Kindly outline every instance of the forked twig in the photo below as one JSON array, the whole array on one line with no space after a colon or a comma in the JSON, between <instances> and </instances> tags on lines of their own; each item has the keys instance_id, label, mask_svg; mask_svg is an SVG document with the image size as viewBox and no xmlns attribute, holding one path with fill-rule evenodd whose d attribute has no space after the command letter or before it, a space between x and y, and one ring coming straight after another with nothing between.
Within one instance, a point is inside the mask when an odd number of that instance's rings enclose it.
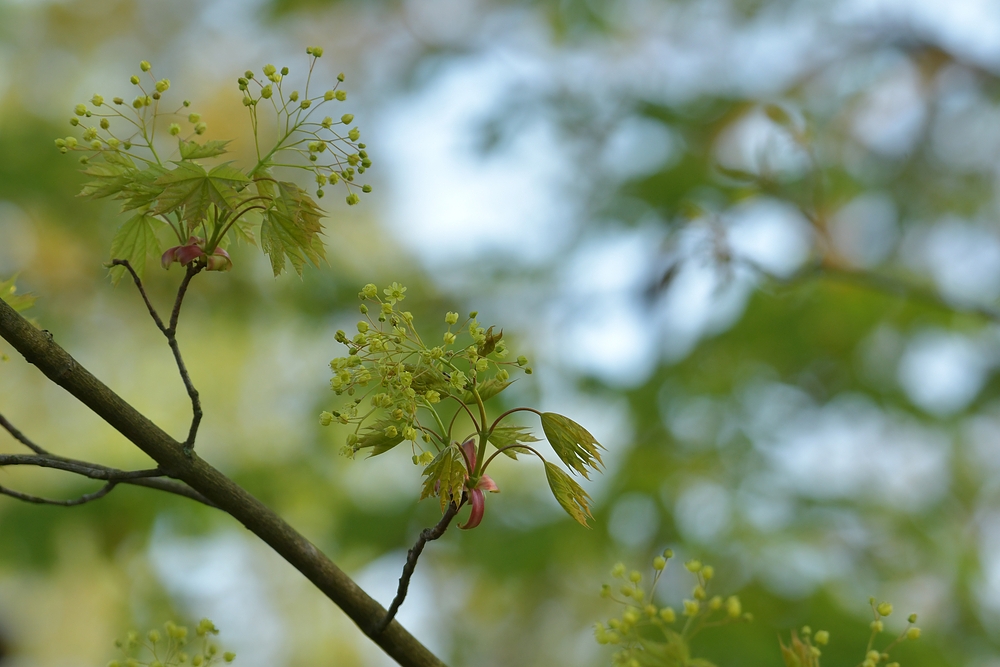
<instances>
[{"instance_id":1,"label":"forked twig","mask_svg":"<svg viewBox=\"0 0 1000 667\"><path fill-rule=\"evenodd\" d=\"M386 614L376 629L376 633L381 633L390 624L407 595L409 584L416 567L417 561L426 543L439 538L443 535L451 521L457 514L466 499L465 495L458 504L451 502L438 524L431 528L424 529L420 534L416 543L408 552L406 561L399 582L397 593Z\"/></svg>"}]
</instances>

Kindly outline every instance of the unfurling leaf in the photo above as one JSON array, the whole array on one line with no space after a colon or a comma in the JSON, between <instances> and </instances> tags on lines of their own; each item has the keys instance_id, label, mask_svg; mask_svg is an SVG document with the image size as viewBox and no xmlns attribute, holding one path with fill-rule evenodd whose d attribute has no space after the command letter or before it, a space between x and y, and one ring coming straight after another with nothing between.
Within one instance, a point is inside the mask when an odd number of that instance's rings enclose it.
<instances>
[{"instance_id":1,"label":"unfurling leaf","mask_svg":"<svg viewBox=\"0 0 1000 667\"><path fill-rule=\"evenodd\" d=\"M36 297L30 294L17 294L16 281L17 277L16 275L8 279L0 282L0 300L2 300L12 307L16 312L20 312L30 307L34 304Z\"/></svg>"},{"instance_id":2,"label":"unfurling leaf","mask_svg":"<svg viewBox=\"0 0 1000 667\"><path fill-rule=\"evenodd\" d=\"M546 477L554 497L568 514L575 520L587 528L587 518L593 518L589 508L589 496L578 483L560 468L554 464L548 462L544 462Z\"/></svg>"},{"instance_id":3,"label":"unfurling leaf","mask_svg":"<svg viewBox=\"0 0 1000 667\"><path fill-rule=\"evenodd\" d=\"M444 512L451 502L459 503L462 497L467 471L464 457L455 446L449 446L440 452L424 469L423 473L426 477L419 500L436 495L439 496L441 511Z\"/></svg>"},{"instance_id":4,"label":"unfurling leaf","mask_svg":"<svg viewBox=\"0 0 1000 667\"><path fill-rule=\"evenodd\" d=\"M498 334L493 334L494 326L490 326L485 333L485 340L477 348L477 353L480 357L484 357L492 353L496 349L496 344L503 338L503 333L502 329Z\"/></svg>"},{"instance_id":5,"label":"unfurling leaf","mask_svg":"<svg viewBox=\"0 0 1000 667\"><path fill-rule=\"evenodd\" d=\"M326 256L320 235L323 228L320 222L322 211L306 192L293 183L277 182L277 195L272 194L274 189L272 182L260 178L257 182L259 192L263 195L273 197L273 205L265 212L260 232L261 247L270 259L274 276L279 275L284 269L286 255L296 271L300 276L307 260L317 266Z\"/></svg>"},{"instance_id":6,"label":"unfurling leaf","mask_svg":"<svg viewBox=\"0 0 1000 667\"><path fill-rule=\"evenodd\" d=\"M243 188L248 181L247 177L240 171L228 164L219 165L208 172L199 164L192 162L181 162L177 167L158 178L154 184L164 187L152 211L157 215L178 211L182 212L183 218L192 226L201 222L206 217L209 207L214 204L222 210L233 209L241 202L237 190Z\"/></svg>"},{"instance_id":7,"label":"unfurling leaf","mask_svg":"<svg viewBox=\"0 0 1000 667\"><path fill-rule=\"evenodd\" d=\"M566 465L580 473L588 480L587 467L598 470L598 465L603 465L598 449L604 449L587 430L577 423L564 416L555 413L547 412L540 415L544 434L558 456Z\"/></svg>"},{"instance_id":8,"label":"unfurling leaf","mask_svg":"<svg viewBox=\"0 0 1000 667\"><path fill-rule=\"evenodd\" d=\"M148 256L158 256L160 252L160 245L154 229L154 225L163 225L161 221L146 215L135 215L123 224L116 233L111 244L111 259L126 259L141 279L143 275L146 262ZM112 283L116 285L125 273L126 269L122 266L113 266L110 271Z\"/></svg>"},{"instance_id":9,"label":"unfurling leaf","mask_svg":"<svg viewBox=\"0 0 1000 667\"><path fill-rule=\"evenodd\" d=\"M480 397L484 402L496 396L513 383L510 381L500 381L495 378L490 378L477 385L477 389ZM464 403L469 404L477 403L471 391L465 391L462 398Z\"/></svg>"},{"instance_id":10,"label":"unfurling leaf","mask_svg":"<svg viewBox=\"0 0 1000 667\"><path fill-rule=\"evenodd\" d=\"M217 156L227 152L225 147L229 142L229 140L221 141L215 140L200 144L194 141L184 141L183 139L179 141L179 149L182 160L187 160L205 158Z\"/></svg>"},{"instance_id":11,"label":"unfurling leaf","mask_svg":"<svg viewBox=\"0 0 1000 667\"><path fill-rule=\"evenodd\" d=\"M106 197L118 194L130 184L136 171L135 164L127 164L122 160L107 160L102 163L92 163L82 172L93 179L83 184L79 196L94 199ZM124 159L131 163L130 159L126 157Z\"/></svg>"},{"instance_id":12,"label":"unfurling leaf","mask_svg":"<svg viewBox=\"0 0 1000 667\"><path fill-rule=\"evenodd\" d=\"M356 445L357 450L372 448L370 456L376 456L391 450L404 440L401 428L394 422L384 419L375 422L368 427L364 433L360 436Z\"/></svg>"},{"instance_id":13,"label":"unfurling leaf","mask_svg":"<svg viewBox=\"0 0 1000 667\"><path fill-rule=\"evenodd\" d=\"M529 431L528 427L522 426L497 426L490 434L488 438L489 442L499 449L519 444L539 441L539 439L533 436ZM516 459L517 453L526 454L530 454L529 450L521 448L512 448L503 450L504 454L513 459Z\"/></svg>"}]
</instances>

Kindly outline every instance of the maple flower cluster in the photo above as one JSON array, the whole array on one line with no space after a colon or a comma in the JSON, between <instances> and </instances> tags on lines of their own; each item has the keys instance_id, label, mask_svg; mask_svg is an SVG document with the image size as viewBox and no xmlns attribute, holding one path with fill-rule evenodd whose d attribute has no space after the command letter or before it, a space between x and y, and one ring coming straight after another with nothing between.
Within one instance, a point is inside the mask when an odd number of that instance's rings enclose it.
<instances>
[{"instance_id":1,"label":"maple flower cluster","mask_svg":"<svg viewBox=\"0 0 1000 667\"><path fill-rule=\"evenodd\" d=\"M321 426L337 423L351 428L340 453L352 458L363 450L374 456L386 453L405 441L411 442L413 463L422 466L424 479L420 497L438 497L443 513L451 505L471 504L471 517L460 528L476 528L485 512L485 493L500 491L486 470L500 452L516 460L519 453L535 456L543 462L549 487L558 502L572 518L585 526L590 515L587 493L561 468L545 459L531 444L540 441L524 426L504 423L515 413L526 412L539 416L546 438L559 458L574 472L584 475L601 465L600 446L588 430L564 416L523 407L506 410L490 424L486 403L511 385L511 371L533 372L523 355L511 361L502 330L482 326L475 310L462 320L456 311L444 315L445 330L439 339L426 342L416 330L412 313L401 309L407 288L395 282L382 290L368 283L359 294L361 319L353 336L338 330L334 338L348 348L348 355L331 360L331 389L339 396L348 396L347 405L320 414ZM472 433L455 433L471 423ZM488 445L496 450L488 455Z\"/></svg>"},{"instance_id":2,"label":"maple flower cluster","mask_svg":"<svg viewBox=\"0 0 1000 667\"><path fill-rule=\"evenodd\" d=\"M612 577L621 582L615 591L609 583L602 586L600 595L622 605L623 610L620 616L595 625L595 637L598 642L622 647L613 655L613 664L619 667L637 667L641 665L658 664L657 657L690 656L690 640L705 628L752 620L752 614L743 611L740 599L734 595L726 597L708 594L715 573L713 567L696 560L689 560L684 566L696 579L690 598L683 600L679 609L669 606L658 607L654 601L655 590L662 574L673 555L672 550L668 549L653 560L653 578L648 591L641 587L643 576L637 569L627 573L623 563L616 564L611 571ZM676 664L664 659L662 665ZM689 664L686 659L678 664Z\"/></svg>"},{"instance_id":3,"label":"maple flower cluster","mask_svg":"<svg viewBox=\"0 0 1000 667\"><path fill-rule=\"evenodd\" d=\"M404 441L412 441L415 463L429 463L448 442L441 440L443 425L436 430L423 422L437 414L435 406L448 397L458 398L463 404L475 403L471 385L484 402L510 385L510 372L517 369L532 373L525 357L506 361L509 354L501 331L482 327L474 311L459 325L459 313L449 312L444 318L447 328L438 342L425 343L415 328L412 313L400 309L407 288L395 282L380 291L374 284L367 284L360 293L362 318L357 325L357 333L350 337L343 331L336 331L335 339L348 347L348 355L331 360L331 389L338 395L348 394L354 400L340 410L321 413L321 424L336 422L354 425L354 431L348 434L342 454L352 457L361 450L371 450L372 455L383 454ZM373 416L375 421L361 428Z\"/></svg>"},{"instance_id":4,"label":"maple flower cluster","mask_svg":"<svg viewBox=\"0 0 1000 667\"><path fill-rule=\"evenodd\" d=\"M320 219L323 212L307 192L296 183L275 178L275 169L305 170L320 184L315 195L323 197L322 185L343 182L348 205L359 203L359 193L371 192L371 186L355 184L355 175L364 173L372 164L349 112L336 120L312 116L325 104L346 101L342 73L333 88L315 96L309 92L314 65L324 50L309 46L310 66L302 96L296 89L286 93L282 85L289 70L265 64L262 79L249 70L238 80L245 106L249 109L257 163L244 170L228 162L207 168L199 162L226 154L228 140L201 140L208 128L198 113L190 112L188 100L168 111L163 106L172 82L154 77L149 61L140 62L141 75L131 75L130 82L140 93L129 103L119 96L108 100L96 93L88 103L76 104L70 123L82 129L82 140L72 136L55 139L60 152L79 151L88 179L80 195L92 198L116 198L131 215L112 240L111 260L127 260L141 278L147 260L157 256L165 269L174 263L212 271L228 271L233 265L227 249L233 239L257 245L269 256L275 276L281 273L289 262L299 274L307 262L319 265L325 258ZM259 102L267 102L277 116L271 149L262 143L257 111ZM124 275L123 261L108 263L115 283ZM160 237L168 234L177 241L164 252Z\"/></svg>"},{"instance_id":5,"label":"maple flower cluster","mask_svg":"<svg viewBox=\"0 0 1000 667\"><path fill-rule=\"evenodd\" d=\"M221 652L217 645L211 641L211 637L218 635L219 631L210 619L202 619L195 628L194 637L190 637L189 629L169 621L160 629L151 629L144 636L134 631L127 632L125 639L116 640L115 644L123 656L109 662L107 667L178 667L182 665L196 667L207 667L221 663L227 664L233 662L237 656L232 652ZM192 640L196 647L191 648Z\"/></svg>"},{"instance_id":6,"label":"maple flower cluster","mask_svg":"<svg viewBox=\"0 0 1000 667\"><path fill-rule=\"evenodd\" d=\"M337 119L329 115L319 118L318 109L331 102L345 102L348 94L339 86L345 81L344 73L338 74L334 87L317 94L310 94L310 84L315 63L323 54L322 47L307 47L306 52L311 57L307 81L303 92L294 89L286 93L283 87L284 79L289 73L289 67L278 68L270 63L262 68L262 79L249 69L236 81L243 96L243 105L248 109L255 136L258 128L257 108L261 103L272 107L277 117L281 137L277 146L304 159L303 164L297 166L312 172L317 186L316 195L321 199L324 195L323 186L343 183L348 191L346 202L351 206L361 201L354 187L355 176L364 174L372 165L365 143L358 143L360 132L357 126L351 126L355 115L343 112ZM361 192L369 193L373 190L369 184L360 185Z\"/></svg>"},{"instance_id":7,"label":"maple flower cluster","mask_svg":"<svg viewBox=\"0 0 1000 667\"><path fill-rule=\"evenodd\" d=\"M671 606L657 606L654 601L656 586L673 553L671 549L667 549L653 560L654 575L648 592L640 586L644 576L637 569L627 573L624 564L618 563L611 570L612 577L621 583L615 586L604 584L601 589L601 597L615 601L624 607L620 616L595 624L595 638L599 644L621 647L611 656L614 667L624 667L700 665L710 667L711 663L692 656L690 641L704 629L753 620L752 614L743 611L740 599L736 596L709 595L709 587L715 576L714 568L697 560L689 560L683 567L694 576L695 584L689 597L676 609ZM881 651L874 648L877 638L884 630L883 618L893 613L893 604L869 599L874 618L870 625L872 631L860 667L900 667L899 662L890 662L890 651L903 641L919 639L921 632L915 625L918 615L910 614L907 626ZM829 643L830 633L824 629L816 632L804 625L798 632L792 630L789 645L779 640L782 657L786 667L820 667L821 648Z\"/></svg>"}]
</instances>

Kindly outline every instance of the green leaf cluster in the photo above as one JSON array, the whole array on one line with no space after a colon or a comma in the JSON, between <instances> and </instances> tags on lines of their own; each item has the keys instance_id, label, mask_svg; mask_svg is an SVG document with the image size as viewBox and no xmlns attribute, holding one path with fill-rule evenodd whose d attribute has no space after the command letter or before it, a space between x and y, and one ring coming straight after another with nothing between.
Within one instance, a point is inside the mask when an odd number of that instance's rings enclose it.
<instances>
[{"instance_id":1,"label":"green leaf cluster","mask_svg":"<svg viewBox=\"0 0 1000 667\"><path fill-rule=\"evenodd\" d=\"M188 250L181 255L163 254L165 268L173 261L200 262L210 270L226 270L232 265L225 250L234 238L256 244L269 256L274 274L279 275L289 264L300 275L308 262L317 265L325 260L321 220L324 211L300 185L273 177L276 168L306 170L317 183L316 197L323 197L323 185L343 182L349 205L359 201L356 189L370 193L370 185L355 186L355 176L364 173L372 164L356 126L342 133L337 126L349 126L354 115L344 113L338 122L327 116L321 120L313 115L325 105L346 101L346 93L339 88L343 75L331 90L310 95L311 74L322 49L310 49L309 75L303 94L282 89L288 69L265 65L262 79L249 72L238 80L253 128L257 163L244 169L229 162L208 167L198 161L226 155L229 140L198 140L208 129L198 113L188 113L188 100L171 110L165 103L170 81L155 79L147 62L141 68L152 80L146 84L138 74L130 79L141 93L130 105L120 96L108 101L96 94L88 104L77 104L71 123L82 131L82 141L73 136L55 140L60 152L81 152L86 180L79 195L92 199L113 198L121 202L122 211L133 213L112 238L111 258L127 260L141 277L147 260L163 252L164 239L171 237ZM279 129L270 150L262 150L257 104L273 107ZM177 146L170 155L160 155L169 144L163 140L163 123L171 120L167 132ZM124 274L124 266L112 266L111 276L116 283ZM212 263L206 258L223 254L225 262ZM189 125L189 133L181 137L183 122Z\"/></svg>"}]
</instances>

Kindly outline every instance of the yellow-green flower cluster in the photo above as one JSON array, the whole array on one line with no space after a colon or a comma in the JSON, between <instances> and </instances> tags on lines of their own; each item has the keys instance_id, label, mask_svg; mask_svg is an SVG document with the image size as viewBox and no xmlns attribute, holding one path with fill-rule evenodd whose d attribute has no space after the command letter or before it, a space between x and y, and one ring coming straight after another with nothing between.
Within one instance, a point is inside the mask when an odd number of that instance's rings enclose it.
<instances>
[{"instance_id":1,"label":"yellow-green flower cluster","mask_svg":"<svg viewBox=\"0 0 1000 667\"><path fill-rule=\"evenodd\" d=\"M249 111L255 135L258 127L257 108L262 102L271 106L277 117L280 138L270 157L281 151L288 151L304 158L305 163L301 165L287 165L311 171L317 184L316 195L321 198L325 195L323 186L343 182L348 192L346 200L349 205L357 204L361 200L353 188L356 176L363 174L372 164L364 143L357 143L361 133L356 126L351 127L354 115L346 112L336 120L328 115L319 120L317 110L326 103L346 101L347 93L339 87L345 78L343 74L337 75L337 82L332 89L318 93L310 92L311 76L317 60L324 53L321 47L307 47L306 52L310 57L309 74L303 91L293 90L286 93L283 87L284 79L289 73L289 67L278 68L269 63L262 68L263 79L250 70L236 80L243 95L243 104ZM368 193L372 190L370 185L360 185L361 192Z\"/></svg>"},{"instance_id":2,"label":"yellow-green flower cluster","mask_svg":"<svg viewBox=\"0 0 1000 667\"><path fill-rule=\"evenodd\" d=\"M481 326L474 311L460 323L458 313L448 313L444 318L446 329L437 340L424 339L415 327L413 314L403 309L407 288L395 282L381 290L373 284L366 285L359 294L361 318L353 335L337 330L335 339L347 347L348 355L331 360L331 389L338 395L346 395L353 400L340 409L321 413L320 424L327 425L337 422L354 427L342 452L350 456L365 448L371 448L373 454L380 454L406 440L414 442L414 461L427 463L429 453L417 441L432 443L437 450L448 443L431 438L431 432L444 435L445 429L435 406L448 398L465 406L495 396L509 384L510 370L525 365L520 361L505 362L508 353L502 332ZM432 420L430 428L424 425L425 420Z\"/></svg>"},{"instance_id":3,"label":"yellow-green flower cluster","mask_svg":"<svg viewBox=\"0 0 1000 667\"><path fill-rule=\"evenodd\" d=\"M899 662L889 662L890 651L900 643L907 640L915 640L920 637L921 631L915 624L917 620L917 614L909 614L906 627L886 646L880 650L873 649L877 638L885 630L884 623L882 619L891 615L894 609L890 602L877 602L873 596L869 601L874 619L870 622L871 633L865 655L861 665L865 667L877 667L881 665L888 667L899 667Z\"/></svg>"},{"instance_id":4,"label":"yellow-green flower cluster","mask_svg":"<svg viewBox=\"0 0 1000 667\"><path fill-rule=\"evenodd\" d=\"M625 564L619 563L612 568L611 576L621 582L616 589L606 583L601 590L601 596L615 601L624 606L621 615L595 626L595 637L599 644L610 644L622 647L613 655L613 664L620 667L655 664L656 655L689 655L689 641L704 628L752 620L752 615L743 611L739 598L734 595L724 598L718 595L709 596L709 588L715 569L694 559L685 564L686 569L694 575L695 583L690 598L683 600L679 612L672 606L659 607L652 601L657 584L673 553L668 549L653 560L653 576L648 592L641 585L643 574L635 570L626 573Z\"/></svg>"},{"instance_id":5,"label":"yellow-green flower cluster","mask_svg":"<svg viewBox=\"0 0 1000 667\"><path fill-rule=\"evenodd\" d=\"M163 631L155 628L142 635L135 631L129 631L124 639L117 640L115 644L121 653L121 657L108 662L108 667L200 667L207 667L221 662L232 663L236 657L235 653L222 651L210 638L219 633L215 625L208 619L202 619L196 627L194 637L190 636L189 629L169 621L163 626Z\"/></svg>"},{"instance_id":6,"label":"yellow-green flower cluster","mask_svg":"<svg viewBox=\"0 0 1000 667\"><path fill-rule=\"evenodd\" d=\"M74 106L74 116L69 119L71 126L83 128L83 142L72 136L56 139L55 144L61 153L76 151L91 153L81 157L81 162L87 164L93 156L106 152L130 151L134 147L145 148L156 162L153 144L157 130L157 119L166 116L186 117L190 125L188 137L204 134L208 126L200 120L199 114L186 114L185 109L191 104L185 100L174 111L164 112L160 107L162 97L171 87L170 79L156 79L152 72L152 67L148 61L142 61L139 68L150 80L144 84L140 75L132 75L129 80L131 84L138 87L140 93L130 103L121 97L114 97L109 104L102 95L94 93L88 104L80 103ZM170 123L168 131L171 136L179 136L182 131L181 123ZM117 119L119 128L117 135L111 124ZM88 125L87 121L94 118L99 119L96 125Z\"/></svg>"}]
</instances>

